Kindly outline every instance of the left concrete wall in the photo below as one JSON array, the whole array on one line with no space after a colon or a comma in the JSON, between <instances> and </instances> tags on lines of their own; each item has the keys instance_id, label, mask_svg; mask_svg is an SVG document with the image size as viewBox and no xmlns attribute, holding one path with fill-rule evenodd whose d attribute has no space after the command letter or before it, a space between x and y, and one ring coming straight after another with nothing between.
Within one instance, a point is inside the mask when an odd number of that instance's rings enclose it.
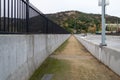
<instances>
[{"instance_id":1,"label":"left concrete wall","mask_svg":"<svg viewBox=\"0 0 120 80\"><path fill-rule=\"evenodd\" d=\"M31 76L35 69L37 69L48 56L64 42L70 35L68 34L54 34L48 35L43 34L39 35L0 35L0 80L28 80L30 76Z\"/></svg>"}]
</instances>

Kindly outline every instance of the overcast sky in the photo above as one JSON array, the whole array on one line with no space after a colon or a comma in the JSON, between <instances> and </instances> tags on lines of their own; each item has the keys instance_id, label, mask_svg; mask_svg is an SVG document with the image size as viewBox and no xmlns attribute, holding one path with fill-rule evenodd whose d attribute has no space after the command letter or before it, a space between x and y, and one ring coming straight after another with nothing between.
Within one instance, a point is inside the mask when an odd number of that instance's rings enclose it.
<instances>
[{"instance_id":1,"label":"overcast sky","mask_svg":"<svg viewBox=\"0 0 120 80\"><path fill-rule=\"evenodd\" d=\"M82 12L91 13L95 13L100 14L101 12L101 8L102 7L98 6L98 0L30 0L31 3L41 11L44 13L53 13L63 11L73 10L77 10ZM113 16L119 16L120 18L120 0L109 0L109 4L110 3L106 8L106 13Z\"/></svg>"}]
</instances>

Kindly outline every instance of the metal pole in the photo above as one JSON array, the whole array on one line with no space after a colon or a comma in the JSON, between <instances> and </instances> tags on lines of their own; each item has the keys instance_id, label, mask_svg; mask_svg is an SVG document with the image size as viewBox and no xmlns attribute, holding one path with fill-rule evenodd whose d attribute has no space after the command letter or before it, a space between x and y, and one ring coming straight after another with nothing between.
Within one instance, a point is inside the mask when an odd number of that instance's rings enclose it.
<instances>
[{"instance_id":1,"label":"metal pole","mask_svg":"<svg viewBox=\"0 0 120 80\"><path fill-rule=\"evenodd\" d=\"M2 13L1 8L1 0L0 1L0 32L2 27L1 22L1 16L2 18L1 13Z\"/></svg>"},{"instance_id":2,"label":"metal pole","mask_svg":"<svg viewBox=\"0 0 120 80\"><path fill-rule=\"evenodd\" d=\"M26 31L28 34L29 30L29 0L26 0L27 4L26 5Z\"/></svg>"},{"instance_id":3,"label":"metal pole","mask_svg":"<svg viewBox=\"0 0 120 80\"><path fill-rule=\"evenodd\" d=\"M4 25L4 31L6 31L6 0L4 0L4 5L3 3L4 7L4 17L3 15L4 19L4 23L3 21Z\"/></svg>"},{"instance_id":4,"label":"metal pole","mask_svg":"<svg viewBox=\"0 0 120 80\"><path fill-rule=\"evenodd\" d=\"M106 29L105 20L105 9L106 3L105 5L105 0L102 0L102 41L101 46L106 46L105 39L105 27Z\"/></svg>"}]
</instances>

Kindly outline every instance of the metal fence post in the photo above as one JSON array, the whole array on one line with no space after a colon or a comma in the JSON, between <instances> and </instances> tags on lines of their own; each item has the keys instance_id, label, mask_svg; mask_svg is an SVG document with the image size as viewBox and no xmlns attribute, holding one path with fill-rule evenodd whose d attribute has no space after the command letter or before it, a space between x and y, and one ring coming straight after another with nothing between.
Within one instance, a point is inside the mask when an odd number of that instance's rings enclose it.
<instances>
[{"instance_id":1,"label":"metal fence post","mask_svg":"<svg viewBox=\"0 0 120 80\"><path fill-rule=\"evenodd\" d=\"M1 5L1 0L0 1L0 32L2 27L1 22L1 16L2 18L1 13L1 7L2 3Z\"/></svg>"},{"instance_id":2,"label":"metal fence post","mask_svg":"<svg viewBox=\"0 0 120 80\"><path fill-rule=\"evenodd\" d=\"M29 0L26 0L27 4L26 5L26 31L28 34L29 30Z\"/></svg>"},{"instance_id":3,"label":"metal fence post","mask_svg":"<svg viewBox=\"0 0 120 80\"><path fill-rule=\"evenodd\" d=\"M4 17L3 15L4 19L4 24L3 22L4 26L4 32L6 30L5 26L6 28L6 0L4 0L4 5L3 3L4 7Z\"/></svg>"}]
</instances>

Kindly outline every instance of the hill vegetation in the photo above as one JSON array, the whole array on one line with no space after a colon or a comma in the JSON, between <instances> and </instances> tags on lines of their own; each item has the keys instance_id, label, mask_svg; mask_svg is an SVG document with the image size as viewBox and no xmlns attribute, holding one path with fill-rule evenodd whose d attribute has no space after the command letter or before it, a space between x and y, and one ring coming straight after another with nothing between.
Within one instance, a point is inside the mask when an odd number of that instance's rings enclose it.
<instances>
[{"instance_id":1,"label":"hill vegetation","mask_svg":"<svg viewBox=\"0 0 120 80\"><path fill-rule=\"evenodd\" d=\"M64 11L66 12L62 12L51 14L46 14L46 16L62 27L68 31L72 33L74 32L75 33L87 33L85 32L95 33L97 31L101 31L101 15L99 14L91 14L75 11ZM120 18L112 16L106 15L106 23L116 23L117 20L120 21Z\"/></svg>"}]
</instances>

